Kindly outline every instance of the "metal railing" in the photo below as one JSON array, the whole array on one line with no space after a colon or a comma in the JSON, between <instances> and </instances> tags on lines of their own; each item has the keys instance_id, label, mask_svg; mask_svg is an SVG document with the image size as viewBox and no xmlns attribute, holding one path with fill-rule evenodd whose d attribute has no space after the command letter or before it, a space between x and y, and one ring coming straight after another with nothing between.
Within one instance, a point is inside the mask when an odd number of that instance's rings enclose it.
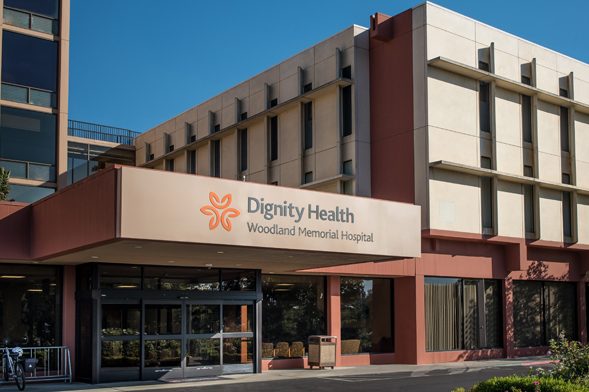
<instances>
[{"instance_id":1,"label":"metal railing","mask_svg":"<svg viewBox=\"0 0 589 392\"><path fill-rule=\"evenodd\" d=\"M133 138L139 135L140 133L125 129L118 128L95 124L72 120L68 120L68 135L71 136L89 139L109 142L128 145L133 145Z\"/></svg>"},{"instance_id":2,"label":"metal railing","mask_svg":"<svg viewBox=\"0 0 589 392\"><path fill-rule=\"evenodd\" d=\"M71 359L69 348L66 346L55 346L51 347L22 347L23 351L23 358L32 358L38 360L32 372L25 370L25 374L26 382L47 381L57 381L72 382ZM1 381L5 378L0 377L0 384L7 383L13 383L12 378L7 382ZM0 372L2 371L0 366Z\"/></svg>"}]
</instances>

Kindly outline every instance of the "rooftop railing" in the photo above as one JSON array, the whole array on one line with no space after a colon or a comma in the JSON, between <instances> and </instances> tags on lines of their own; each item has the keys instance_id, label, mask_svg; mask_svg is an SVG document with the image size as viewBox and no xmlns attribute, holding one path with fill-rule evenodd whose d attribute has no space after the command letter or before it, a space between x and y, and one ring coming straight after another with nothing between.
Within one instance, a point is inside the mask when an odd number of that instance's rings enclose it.
<instances>
[{"instance_id":1,"label":"rooftop railing","mask_svg":"<svg viewBox=\"0 0 589 392\"><path fill-rule=\"evenodd\" d=\"M140 133L125 129L95 124L72 120L68 120L68 135L71 136L89 139L109 142L128 145L133 145L133 138L139 135Z\"/></svg>"}]
</instances>

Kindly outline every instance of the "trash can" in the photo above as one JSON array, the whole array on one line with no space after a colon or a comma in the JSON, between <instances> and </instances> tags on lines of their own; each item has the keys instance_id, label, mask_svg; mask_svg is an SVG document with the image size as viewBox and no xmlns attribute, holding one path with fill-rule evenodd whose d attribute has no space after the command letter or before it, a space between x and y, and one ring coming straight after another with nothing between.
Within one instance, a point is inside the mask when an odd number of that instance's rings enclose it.
<instances>
[{"instance_id":1,"label":"trash can","mask_svg":"<svg viewBox=\"0 0 589 392\"><path fill-rule=\"evenodd\" d=\"M329 367L333 369L336 363L336 355L337 337L335 336L315 335L313 336L309 336L308 341L308 364L311 370L315 366L320 368Z\"/></svg>"}]
</instances>

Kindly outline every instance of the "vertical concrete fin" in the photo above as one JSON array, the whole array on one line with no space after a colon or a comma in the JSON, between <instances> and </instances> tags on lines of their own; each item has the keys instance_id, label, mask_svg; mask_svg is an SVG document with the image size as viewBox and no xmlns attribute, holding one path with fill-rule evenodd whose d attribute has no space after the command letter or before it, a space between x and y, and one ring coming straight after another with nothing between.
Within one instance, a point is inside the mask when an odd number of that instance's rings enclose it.
<instances>
[{"instance_id":1,"label":"vertical concrete fin","mask_svg":"<svg viewBox=\"0 0 589 392\"><path fill-rule=\"evenodd\" d=\"M494 42L491 42L489 49L489 70L491 73L495 73L495 47Z\"/></svg>"},{"instance_id":2,"label":"vertical concrete fin","mask_svg":"<svg viewBox=\"0 0 589 392\"><path fill-rule=\"evenodd\" d=\"M341 52L338 46L336 49L336 58L335 56L336 64L336 78L338 78L342 77L341 56Z\"/></svg>"},{"instance_id":3,"label":"vertical concrete fin","mask_svg":"<svg viewBox=\"0 0 589 392\"><path fill-rule=\"evenodd\" d=\"M303 87L304 79L303 69L299 66L297 75L298 77L297 81L298 85L298 94L299 96L302 95L303 91Z\"/></svg>"},{"instance_id":4,"label":"vertical concrete fin","mask_svg":"<svg viewBox=\"0 0 589 392\"><path fill-rule=\"evenodd\" d=\"M215 116L213 112L209 110L208 113L208 118L209 134L215 133L214 132L214 128Z\"/></svg>"},{"instance_id":5,"label":"vertical concrete fin","mask_svg":"<svg viewBox=\"0 0 589 392\"><path fill-rule=\"evenodd\" d=\"M241 100L236 97L235 98L234 108L235 118L235 123L238 123L241 119Z\"/></svg>"},{"instance_id":6,"label":"vertical concrete fin","mask_svg":"<svg viewBox=\"0 0 589 392\"><path fill-rule=\"evenodd\" d=\"M265 110L269 109L270 107L270 88L268 84L266 83L264 83L264 90L263 88Z\"/></svg>"}]
</instances>

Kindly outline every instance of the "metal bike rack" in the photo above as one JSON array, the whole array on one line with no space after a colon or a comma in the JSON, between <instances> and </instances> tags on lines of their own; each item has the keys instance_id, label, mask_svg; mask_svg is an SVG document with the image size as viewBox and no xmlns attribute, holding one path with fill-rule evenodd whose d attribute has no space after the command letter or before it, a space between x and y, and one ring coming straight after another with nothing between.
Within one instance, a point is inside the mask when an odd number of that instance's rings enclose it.
<instances>
[{"instance_id":1,"label":"metal bike rack","mask_svg":"<svg viewBox=\"0 0 589 392\"><path fill-rule=\"evenodd\" d=\"M21 347L23 350L23 358L27 357L37 359L38 361L33 372L25 372L26 382L47 381L57 381L72 382L71 362L70 349L66 346L55 346L51 347ZM14 383L13 379L5 382L0 377L0 384ZM3 370L0 367L0 372Z\"/></svg>"}]
</instances>

